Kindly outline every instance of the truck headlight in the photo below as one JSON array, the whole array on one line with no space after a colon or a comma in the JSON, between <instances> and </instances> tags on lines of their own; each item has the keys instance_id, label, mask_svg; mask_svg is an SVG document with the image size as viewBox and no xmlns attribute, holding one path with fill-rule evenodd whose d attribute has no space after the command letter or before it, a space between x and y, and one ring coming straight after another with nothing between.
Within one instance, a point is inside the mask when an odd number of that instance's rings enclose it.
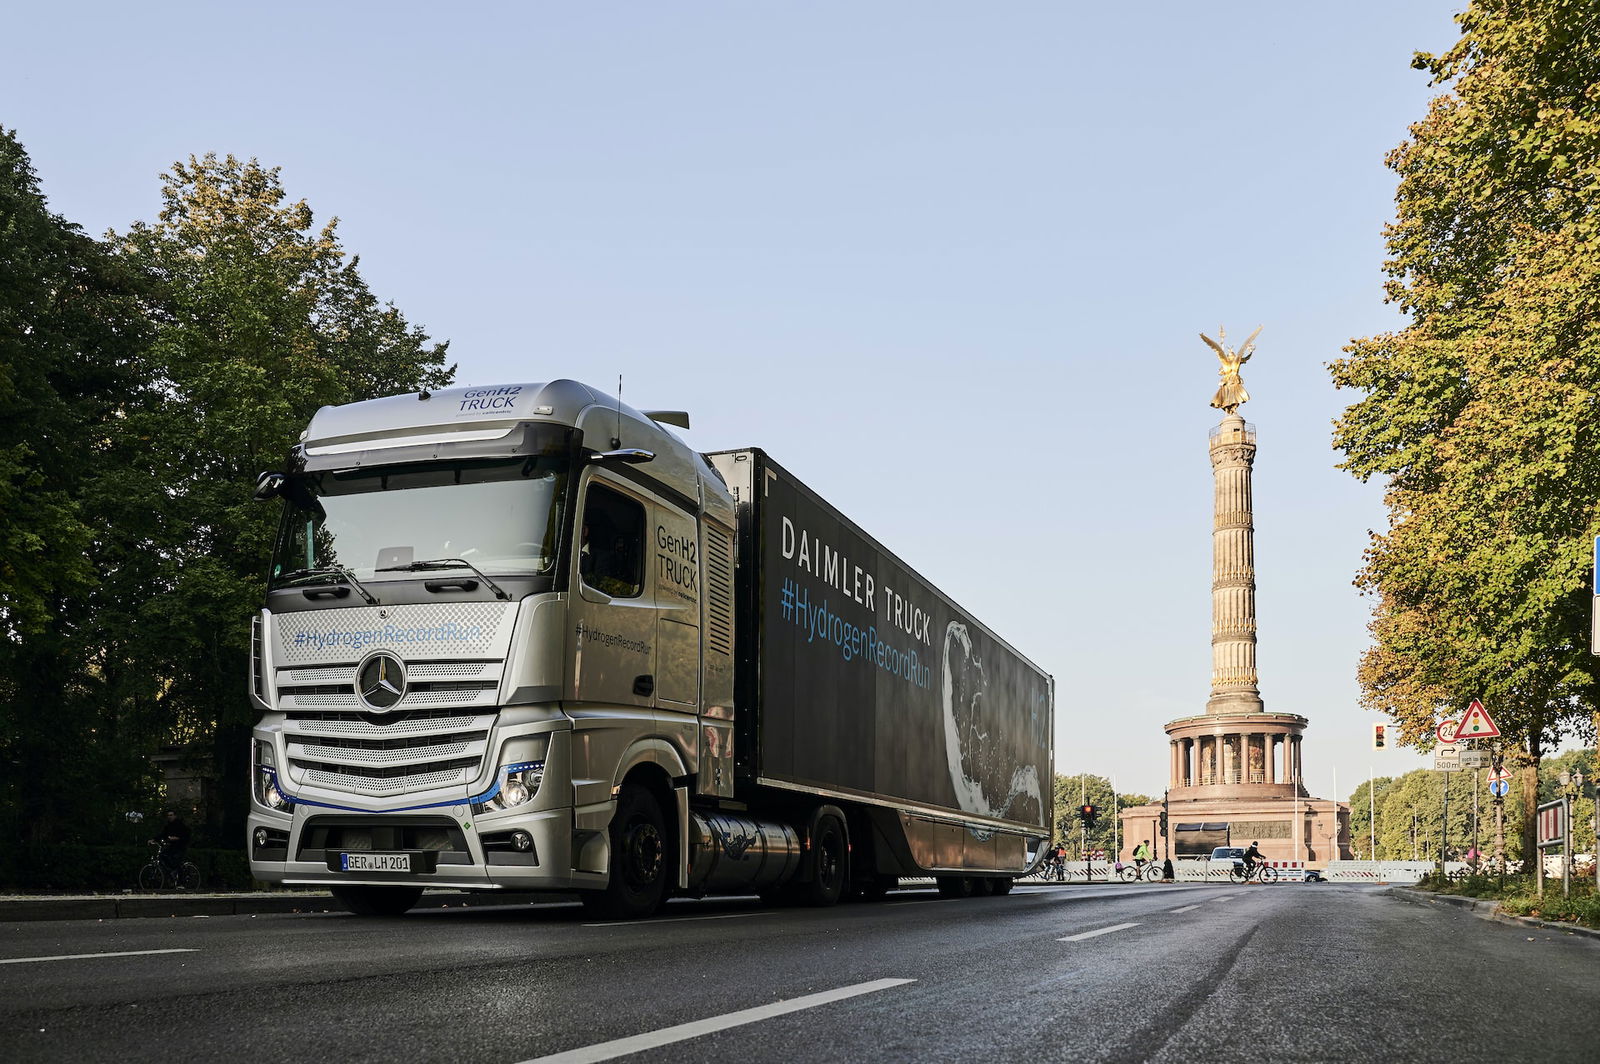
<instances>
[{"instance_id":1,"label":"truck headlight","mask_svg":"<svg viewBox=\"0 0 1600 1064\"><path fill-rule=\"evenodd\" d=\"M293 808L293 801L281 792L277 786L275 769L259 765L256 770L256 796L258 803L275 811L286 812Z\"/></svg>"},{"instance_id":2,"label":"truck headlight","mask_svg":"<svg viewBox=\"0 0 1600 1064\"><path fill-rule=\"evenodd\" d=\"M270 743L257 740L254 744L255 750L254 785L255 796L258 803L272 810L285 812L293 808L293 802L277 787L276 761L274 749Z\"/></svg>"},{"instance_id":3,"label":"truck headlight","mask_svg":"<svg viewBox=\"0 0 1600 1064\"><path fill-rule=\"evenodd\" d=\"M540 760L531 762L521 762L502 766L498 773L498 786L473 806L476 813L501 811L526 804L536 796L542 782L545 762Z\"/></svg>"}]
</instances>

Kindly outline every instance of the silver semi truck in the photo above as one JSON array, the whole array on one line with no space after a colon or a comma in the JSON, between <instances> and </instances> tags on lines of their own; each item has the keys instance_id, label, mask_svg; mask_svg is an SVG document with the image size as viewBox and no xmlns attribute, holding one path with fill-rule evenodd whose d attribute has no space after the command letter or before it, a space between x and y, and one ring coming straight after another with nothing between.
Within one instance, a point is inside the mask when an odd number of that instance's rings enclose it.
<instances>
[{"instance_id":1,"label":"silver semi truck","mask_svg":"<svg viewBox=\"0 0 1600 1064\"><path fill-rule=\"evenodd\" d=\"M255 493L284 506L263 609L253 618L250 692L262 715L254 731L249 847L252 875L267 883L327 887L353 913L401 914L429 887L576 892L592 910L615 918L650 915L672 894L745 893L815 905L882 895L904 877L933 877L946 894L1005 893L1051 822L1053 680L757 449L698 454L666 427L688 425L682 412L637 411L579 382L563 380L405 395L318 410L282 471L261 475Z\"/></svg>"}]
</instances>

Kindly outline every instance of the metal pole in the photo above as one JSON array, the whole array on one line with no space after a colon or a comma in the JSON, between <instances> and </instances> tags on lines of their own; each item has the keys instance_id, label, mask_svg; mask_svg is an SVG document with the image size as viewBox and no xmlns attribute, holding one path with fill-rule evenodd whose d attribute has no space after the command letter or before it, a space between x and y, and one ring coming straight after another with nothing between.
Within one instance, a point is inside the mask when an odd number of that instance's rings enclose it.
<instances>
[{"instance_id":1,"label":"metal pole","mask_svg":"<svg viewBox=\"0 0 1600 1064\"><path fill-rule=\"evenodd\" d=\"M1504 825L1504 797L1497 793L1494 798L1496 825L1496 861L1499 872L1499 885L1503 890L1506 871ZM1493 775L1498 777L1504 774L1504 763L1503 756L1497 748L1492 759ZM1507 790L1510 785L1506 783Z\"/></svg>"},{"instance_id":2,"label":"metal pole","mask_svg":"<svg viewBox=\"0 0 1600 1064\"><path fill-rule=\"evenodd\" d=\"M1120 859L1120 810L1115 781L1113 775L1111 789L1112 793L1113 843L1111 854L1113 860Z\"/></svg>"},{"instance_id":3,"label":"metal pole","mask_svg":"<svg viewBox=\"0 0 1600 1064\"><path fill-rule=\"evenodd\" d=\"M1087 822L1080 820L1080 851L1085 862L1085 869L1086 883L1092 882L1092 866L1090 862L1087 841ZM1080 807L1086 803L1086 774L1080 774Z\"/></svg>"},{"instance_id":4,"label":"metal pole","mask_svg":"<svg viewBox=\"0 0 1600 1064\"><path fill-rule=\"evenodd\" d=\"M1169 790L1164 790L1163 797L1163 817L1166 826L1162 830L1164 861L1171 859L1170 840L1170 831L1171 833Z\"/></svg>"},{"instance_id":5,"label":"metal pole","mask_svg":"<svg viewBox=\"0 0 1600 1064\"><path fill-rule=\"evenodd\" d=\"M1374 775L1373 768L1369 764L1369 835L1370 841L1369 860L1377 861L1375 823L1375 812Z\"/></svg>"},{"instance_id":6,"label":"metal pole","mask_svg":"<svg viewBox=\"0 0 1600 1064\"><path fill-rule=\"evenodd\" d=\"M1479 812L1479 794L1482 784L1481 769L1474 769L1473 804L1472 818L1473 828L1473 840L1472 847L1474 851L1478 851L1480 847Z\"/></svg>"},{"instance_id":7,"label":"metal pole","mask_svg":"<svg viewBox=\"0 0 1600 1064\"><path fill-rule=\"evenodd\" d=\"M1571 799L1569 795L1563 794L1562 799L1563 829L1563 859L1562 876L1563 898L1570 898L1570 875L1572 860L1571 835Z\"/></svg>"},{"instance_id":8,"label":"metal pole","mask_svg":"<svg viewBox=\"0 0 1600 1064\"><path fill-rule=\"evenodd\" d=\"M1443 772L1443 794L1441 836L1438 857L1438 871L1441 878L1445 875L1444 863L1448 834L1448 793L1450 772Z\"/></svg>"}]
</instances>

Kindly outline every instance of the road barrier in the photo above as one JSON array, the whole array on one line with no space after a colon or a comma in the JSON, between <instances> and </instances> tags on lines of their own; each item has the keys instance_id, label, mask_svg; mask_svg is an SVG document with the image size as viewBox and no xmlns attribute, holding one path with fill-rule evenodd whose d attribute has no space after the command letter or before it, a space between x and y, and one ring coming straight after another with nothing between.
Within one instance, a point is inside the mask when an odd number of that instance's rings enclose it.
<instances>
[{"instance_id":1,"label":"road barrier","mask_svg":"<svg viewBox=\"0 0 1600 1064\"><path fill-rule=\"evenodd\" d=\"M1329 882L1414 883L1435 870L1436 864L1428 861L1370 861L1342 860L1330 862L1320 872L1321 877ZM1083 860L1068 861L1062 878L1037 872L1022 878L1022 882L1109 882L1117 880L1117 867L1111 863L1091 862L1087 871ZM1184 882L1230 882L1233 861L1212 863L1208 857L1173 859L1176 880ZM1305 861L1268 860L1263 863L1277 871L1279 881L1302 882L1311 866ZM1471 870L1465 862L1452 861L1445 864L1446 874L1463 876ZM1555 874L1560 875L1557 863Z\"/></svg>"},{"instance_id":2,"label":"road barrier","mask_svg":"<svg viewBox=\"0 0 1600 1064\"><path fill-rule=\"evenodd\" d=\"M1434 870L1434 863L1426 861L1341 861L1330 862L1323 874L1325 878L1332 882L1415 883ZM1464 862L1446 862L1446 873L1468 868Z\"/></svg>"}]
</instances>

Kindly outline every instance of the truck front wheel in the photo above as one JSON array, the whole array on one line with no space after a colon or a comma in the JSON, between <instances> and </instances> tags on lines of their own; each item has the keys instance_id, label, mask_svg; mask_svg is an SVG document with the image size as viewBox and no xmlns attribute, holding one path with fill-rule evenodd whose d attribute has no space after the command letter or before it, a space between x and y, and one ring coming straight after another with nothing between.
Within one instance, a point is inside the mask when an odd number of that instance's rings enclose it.
<instances>
[{"instance_id":1,"label":"truck front wheel","mask_svg":"<svg viewBox=\"0 0 1600 1064\"><path fill-rule=\"evenodd\" d=\"M664 901L668 874L668 854L664 818L659 805L649 791L635 784L627 784L622 789L609 830L610 854L610 881L603 891L584 894L582 900L585 908L596 914L615 919L631 919L652 915Z\"/></svg>"},{"instance_id":2,"label":"truck front wheel","mask_svg":"<svg viewBox=\"0 0 1600 1064\"><path fill-rule=\"evenodd\" d=\"M336 886L331 888L334 899L352 914L363 916L399 916L411 909L421 897L422 887L350 886Z\"/></svg>"}]
</instances>

